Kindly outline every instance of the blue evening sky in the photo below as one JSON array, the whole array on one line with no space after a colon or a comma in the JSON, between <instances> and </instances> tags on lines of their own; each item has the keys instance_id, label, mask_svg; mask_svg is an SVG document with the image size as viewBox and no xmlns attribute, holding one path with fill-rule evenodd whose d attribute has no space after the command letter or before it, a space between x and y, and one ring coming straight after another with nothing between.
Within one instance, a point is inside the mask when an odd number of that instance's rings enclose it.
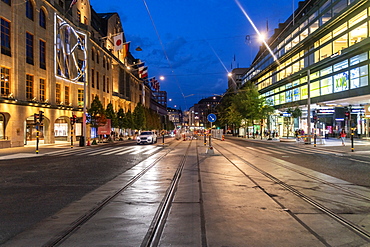
<instances>
[{"instance_id":1,"label":"blue evening sky","mask_svg":"<svg viewBox=\"0 0 370 247\"><path fill-rule=\"evenodd\" d=\"M260 43L254 30L235 0L140 0L126 0L122 1L112 0L90 0L91 5L97 13L117 12L120 16L127 41L131 41L130 50L134 57L143 60L148 68L149 78L164 76L166 80L160 81L160 90L168 91L168 98L173 100L167 103L169 107L186 110L203 98L224 93L227 88L227 72L234 68L248 67L251 63L258 50ZM297 8L298 0L266 0L262 1L240 0L241 5L260 31L265 33L268 25L270 37L279 22L283 22L292 14L293 8ZM246 35L250 36L250 45L246 39ZM135 50L139 45L143 51ZM148 9L152 18L148 15Z\"/></svg>"}]
</instances>

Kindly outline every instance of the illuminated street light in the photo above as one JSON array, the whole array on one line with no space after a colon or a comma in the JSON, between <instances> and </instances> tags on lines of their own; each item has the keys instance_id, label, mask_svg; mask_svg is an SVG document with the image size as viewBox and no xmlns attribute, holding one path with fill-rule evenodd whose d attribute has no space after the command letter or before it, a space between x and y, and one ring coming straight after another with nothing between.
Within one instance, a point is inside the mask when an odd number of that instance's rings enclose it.
<instances>
[{"instance_id":1,"label":"illuminated street light","mask_svg":"<svg viewBox=\"0 0 370 247\"><path fill-rule=\"evenodd\" d=\"M165 81L165 77L164 76L160 76L159 79L163 81L164 79Z\"/></svg>"}]
</instances>

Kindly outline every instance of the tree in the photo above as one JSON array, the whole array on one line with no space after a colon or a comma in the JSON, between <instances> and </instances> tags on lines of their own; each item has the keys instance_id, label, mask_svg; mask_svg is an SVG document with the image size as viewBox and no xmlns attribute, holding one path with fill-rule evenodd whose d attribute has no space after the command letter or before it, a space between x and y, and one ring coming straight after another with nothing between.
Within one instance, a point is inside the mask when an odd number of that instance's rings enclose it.
<instances>
[{"instance_id":1,"label":"tree","mask_svg":"<svg viewBox=\"0 0 370 247\"><path fill-rule=\"evenodd\" d=\"M123 129L128 128L128 126L125 112L124 111L122 108L120 108L117 113L117 127L122 130Z\"/></svg>"},{"instance_id":2,"label":"tree","mask_svg":"<svg viewBox=\"0 0 370 247\"><path fill-rule=\"evenodd\" d=\"M107 119L111 119L111 125L113 128L117 128L118 126L117 115L114 111L112 103L109 103L107 106L106 111L105 109L106 117Z\"/></svg>"},{"instance_id":3,"label":"tree","mask_svg":"<svg viewBox=\"0 0 370 247\"><path fill-rule=\"evenodd\" d=\"M288 116L284 117L284 123L287 128L287 138L289 137L289 133L291 129L291 127L294 123L294 119L298 118L302 116L302 112L300 108L297 106L293 107L295 106L289 105L286 111L287 114L288 112Z\"/></svg>"},{"instance_id":4,"label":"tree","mask_svg":"<svg viewBox=\"0 0 370 247\"><path fill-rule=\"evenodd\" d=\"M134 128L138 130L141 130L146 128L145 110L145 107L140 103L138 103L134 110L133 115L134 124Z\"/></svg>"},{"instance_id":5,"label":"tree","mask_svg":"<svg viewBox=\"0 0 370 247\"><path fill-rule=\"evenodd\" d=\"M88 115L87 120L91 127L95 127L96 128L100 126L104 126L106 123L106 118L105 111L101 102L98 96L95 96L94 100L92 101L91 106L87 111Z\"/></svg>"}]
</instances>

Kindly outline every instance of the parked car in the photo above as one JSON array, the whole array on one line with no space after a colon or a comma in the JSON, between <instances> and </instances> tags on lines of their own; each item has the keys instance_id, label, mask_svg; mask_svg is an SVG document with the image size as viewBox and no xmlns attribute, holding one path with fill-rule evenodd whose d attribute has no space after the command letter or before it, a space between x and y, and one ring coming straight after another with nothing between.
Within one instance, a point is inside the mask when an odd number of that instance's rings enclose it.
<instances>
[{"instance_id":1,"label":"parked car","mask_svg":"<svg viewBox=\"0 0 370 247\"><path fill-rule=\"evenodd\" d=\"M156 143L157 141L157 135L152 131L144 131L140 133L140 134L137 138L137 144L143 144L147 143L147 144L151 143Z\"/></svg>"}]
</instances>

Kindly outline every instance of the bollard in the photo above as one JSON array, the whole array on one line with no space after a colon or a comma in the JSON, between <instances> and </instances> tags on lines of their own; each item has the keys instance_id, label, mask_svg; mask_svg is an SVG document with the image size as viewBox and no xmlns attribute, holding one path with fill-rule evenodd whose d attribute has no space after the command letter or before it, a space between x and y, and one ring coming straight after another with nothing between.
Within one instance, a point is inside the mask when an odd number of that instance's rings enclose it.
<instances>
[{"instance_id":1,"label":"bollard","mask_svg":"<svg viewBox=\"0 0 370 247\"><path fill-rule=\"evenodd\" d=\"M224 135L222 135L222 137L221 141L222 141L226 140L224 139Z\"/></svg>"}]
</instances>

